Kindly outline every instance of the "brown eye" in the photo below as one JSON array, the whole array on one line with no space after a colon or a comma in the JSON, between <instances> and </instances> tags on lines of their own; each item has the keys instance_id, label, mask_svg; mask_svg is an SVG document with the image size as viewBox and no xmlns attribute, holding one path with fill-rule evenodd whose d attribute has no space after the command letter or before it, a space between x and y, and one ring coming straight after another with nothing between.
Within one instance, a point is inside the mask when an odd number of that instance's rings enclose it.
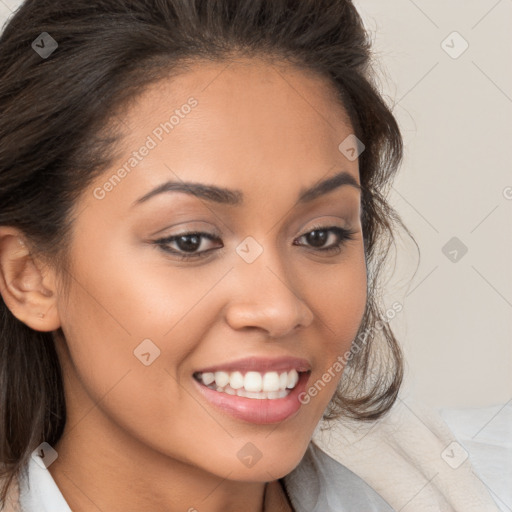
<instances>
[{"instance_id":1,"label":"brown eye","mask_svg":"<svg viewBox=\"0 0 512 512\"><path fill-rule=\"evenodd\" d=\"M186 260L199 259L208 255L218 247L200 250L199 249L204 246L204 240L214 241L219 243L221 248L223 246L220 237L211 233L201 232L188 232L159 239L152 242L167 253L169 253L181 260ZM306 240L306 244L294 243L294 245L305 245L312 248L317 252L326 253L339 253L343 244L348 240L353 239L353 235L356 233L337 226L327 226L323 227L319 226L314 228L300 237ZM330 239L332 242L329 246L325 246Z\"/></svg>"},{"instance_id":2,"label":"brown eye","mask_svg":"<svg viewBox=\"0 0 512 512\"><path fill-rule=\"evenodd\" d=\"M305 235L307 242L314 247L322 247L326 242L329 238L329 234L327 230L314 230Z\"/></svg>"},{"instance_id":3,"label":"brown eye","mask_svg":"<svg viewBox=\"0 0 512 512\"><path fill-rule=\"evenodd\" d=\"M304 238L306 241L306 245L315 248L317 252L338 252L341 250L341 246L348 240L354 239L355 231L351 231L337 226L325 226L323 227L319 226L299 237L299 239ZM334 238L334 244L326 247L324 247L327 241Z\"/></svg>"},{"instance_id":4,"label":"brown eye","mask_svg":"<svg viewBox=\"0 0 512 512\"><path fill-rule=\"evenodd\" d=\"M201 236L196 234L191 234L189 235L181 235L176 238L175 242L180 250L187 252L194 252L200 247L201 243Z\"/></svg>"},{"instance_id":5,"label":"brown eye","mask_svg":"<svg viewBox=\"0 0 512 512\"><path fill-rule=\"evenodd\" d=\"M220 242L220 240L217 236L210 233L200 232L189 232L171 236L156 240L153 243L160 247L163 250L176 256L181 259L190 259L203 257L214 249L203 250L199 251L198 250L203 244L203 240L217 241ZM176 249L170 247L171 243L175 245Z\"/></svg>"}]
</instances>

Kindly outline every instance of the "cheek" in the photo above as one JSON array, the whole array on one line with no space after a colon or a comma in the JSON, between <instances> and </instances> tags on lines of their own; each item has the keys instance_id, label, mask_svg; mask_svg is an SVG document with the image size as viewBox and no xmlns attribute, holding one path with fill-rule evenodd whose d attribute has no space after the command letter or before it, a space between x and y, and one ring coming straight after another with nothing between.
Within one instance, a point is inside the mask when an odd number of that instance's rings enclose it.
<instances>
[{"instance_id":1,"label":"cheek","mask_svg":"<svg viewBox=\"0 0 512 512\"><path fill-rule=\"evenodd\" d=\"M137 374L142 369L149 370L140 359L147 361L147 357L138 357L134 353L144 340L153 340L143 346L156 366L164 357L155 357L162 349L162 334L173 327L173 319L179 312L178 292L168 288L166 292L167 301L163 301L162 295L155 282L148 281L142 265L136 265L129 251L121 252L101 250L101 247L115 247L115 242L110 245L97 241L86 247L75 247L74 267L71 271L73 278L69 296L65 304L58 304L64 334L74 369L95 399L109 391L116 382L129 372ZM148 381L163 381L165 376L158 372L146 371L144 378ZM180 344L174 344L175 352L180 355ZM169 307L173 302L176 306Z\"/></svg>"},{"instance_id":2,"label":"cheek","mask_svg":"<svg viewBox=\"0 0 512 512\"><path fill-rule=\"evenodd\" d=\"M314 312L319 322L323 324L325 335L325 349L331 353L338 353L347 349L357 333L365 310L367 297L367 284L366 265L363 251L361 246L360 250L354 250L344 262L322 271L322 275L317 275L315 280L311 279L308 285L311 291L309 295L310 304L317 308Z\"/></svg>"},{"instance_id":3,"label":"cheek","mask_svg":"<svg viewBox=\"0 0 512 512\"><path fill-rule=\"evenodd\" d=\"M76 269L76 276L85 284L73 286L67 307L63 307L62 326L69 352L70 383L73 399L67 401L72 423L79 421L86 411L101 412L124 430L156 449L168 446L170 438L188 439L192 435L204 435L203 429L207 426L216 435L223 435L219 427L191 397L179 368L204 335L203 320L208 313L208 303L203 304L200 300L219 278L213 276L208 280L190 287L190 279L173 279L173 283L154 274L134 273L128 262L116 262L103 258L96 266L91 258L90 264ZM201 418L200 423L190 422L190 418ZM87 421L93 421L93 416L87 413Z\"/></svg>"},{"instance_id":4,"label":"cheek","mask_svg":"<svg viewBox=\"0 0 512 512\"><path fill-rule=\"evenodd\" d=\"M87 250L87 257L77 261L73 271L75 287L67 305L62 306L64 321L77 327L77 334L84 335L101 350L118 352L121 357L130 347L132 352L144 339L152 339L163 350L161 340L173 338L172 349L179 353L181 348L176 334L186 323L189 328L197 325L189 319L197 317L198 305L222 274L223 270L218 268L213 272L203 273L201 279L197 279L197 273L186 268L175 269L163 258L155 263L149 250L140 255L126 245L119 251L97 253Z\"/></svg>"},{"instance_id":5,"label":"cheek","mask_svg":"<svg viewBox=\"0 0 512 512\"><path fill-rule=\"evenodd\" d=\"M359 329L365 311L367 296L367 282L366 265L362 245L359 251L354 251L344 263L325 271L323 278L309 284L311 291L309 295L310 304L316 308L314 312L321 332L319 345L320 349L315 351L315 361L316 371L311 374L303 404L310 403L317 411L317 416L322 413L335 392L341 378L347 360L346 356Z\"/></svg>"}]
</instances>

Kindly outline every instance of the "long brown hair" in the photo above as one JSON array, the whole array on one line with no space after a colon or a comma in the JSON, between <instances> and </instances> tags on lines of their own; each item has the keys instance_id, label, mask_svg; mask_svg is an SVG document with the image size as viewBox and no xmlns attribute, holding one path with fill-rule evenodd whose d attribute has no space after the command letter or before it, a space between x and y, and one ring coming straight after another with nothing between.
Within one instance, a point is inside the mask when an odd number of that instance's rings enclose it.
<instances>
[{"instance_id":1,"label":"long brown hair","mask_svg":"<svg viewBox=\"0 0 512 512\"><path fill-rule=\"evenodd\" d=\"M0 224L21 228L34 249L59 269L66 269L66 250L73 225L73 205L83 189L112 163L119 138L111 122L118 111L154 82L183 70L187 60L228 60L232 55L275 56L304 69L314 71L332 83L349 117L356 136L366 147L359 157L360 180L362 188L362 222L368 280L368 301L355 344L339 386L323 418L329 420L340 416L371 421L386 413L395 401L403 376L401 350L389 325L383 320L383 307L379 293L379 273L394 239L394 225L405 227L385 198L402 158L402 138L395 118L378 91L373 79L370 39L351 0L131 0L26 0L5 27L0 40ZM4 502L10 483L29 459L31 451L44 440L54 446L62 434L67 416L60 365L54 346L53 333L37 332L16 319L0 299L0 476L8 477L0 495L0 505ZM30 45L45 31L59 44L51 55L42 56Z\"/></svg>"}]
</instances>

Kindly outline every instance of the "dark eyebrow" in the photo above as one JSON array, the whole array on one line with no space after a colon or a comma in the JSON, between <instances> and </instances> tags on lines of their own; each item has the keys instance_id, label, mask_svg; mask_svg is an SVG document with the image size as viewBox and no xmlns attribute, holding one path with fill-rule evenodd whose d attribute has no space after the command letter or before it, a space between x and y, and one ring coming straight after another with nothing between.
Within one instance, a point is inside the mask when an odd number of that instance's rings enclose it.
<instances>
[{"instance_id":1,"label":"dark eyebrow","mask_svg":"<svg viewBox=\"0 0 512 512\"><path fill-rule=\"evenodd\" d=\"M331 177L321 181L317 184L307 189L301 189L298 200L299 205L313 200L320 196L332 191L342 186L347 185L351 186L361 191L361 186L353 176L345 171L343 171Z\"/></svg>"},{"instance_id":2,"label":"dark eyebrow","mask_svg":"<svg viewBox=\"0 0 512 512\"><path fill-rule=\"evenodd\" d=\"M221 188L213 185L208 185L192 182L183 182L169 181L160 185L143 196L134 202L133 206L140 204L159 194L173 191L186 193L196 197L221 204L239 206L243 204L243 191L236 189ZM298 200L299 204L310 202L318 197L345 185L352 186L361 191L361 187L355 178L345 170L318 183L307 189L301 189Z\"/></svg>"}]
</instances>

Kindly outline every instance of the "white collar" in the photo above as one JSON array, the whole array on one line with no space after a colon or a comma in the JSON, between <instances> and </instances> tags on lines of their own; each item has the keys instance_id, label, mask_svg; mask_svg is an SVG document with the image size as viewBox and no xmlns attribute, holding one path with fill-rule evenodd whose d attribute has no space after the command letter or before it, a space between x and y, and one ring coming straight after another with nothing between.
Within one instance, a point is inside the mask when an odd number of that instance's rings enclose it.
<instances>
[{"instance_id":1,"label":"white collar","mask_svg":"<svg viewBox=\"0 0 512 512\"><path fill-rule=\"evenodd\" d=\"M26 471L20 479L20 494L19 501L23 512L72 512L48 469L34 459L37 455L32 454L26 467Z\"/></svg>"}]
</instances>

